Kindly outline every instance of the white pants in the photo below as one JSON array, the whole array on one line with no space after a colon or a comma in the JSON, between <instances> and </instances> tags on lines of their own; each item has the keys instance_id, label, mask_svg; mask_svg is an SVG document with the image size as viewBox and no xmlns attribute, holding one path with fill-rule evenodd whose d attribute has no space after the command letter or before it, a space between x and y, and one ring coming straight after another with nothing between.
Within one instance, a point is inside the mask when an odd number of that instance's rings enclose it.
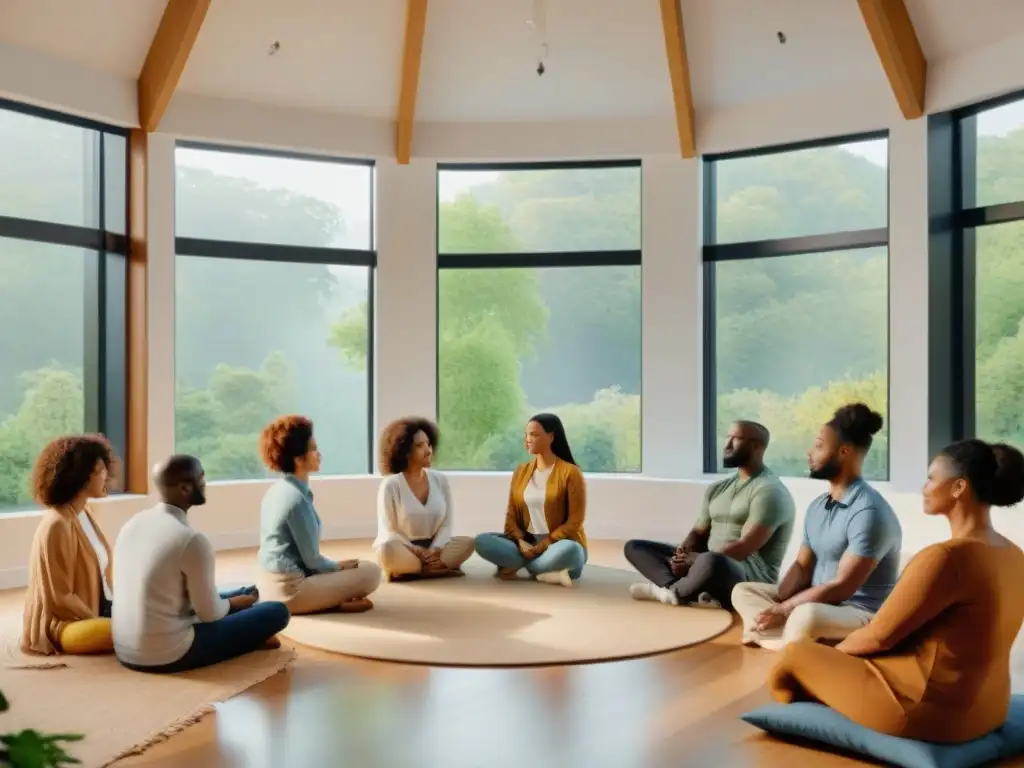
<instances>
[{"instance_id":1,"label":"white pants","mask_svg":"<svg viewBox=\"0 0 1024 768\"><path fill-rule=\"evenodd\" d=\"M761 632L756 627L756 620L760 613L769 607L780 602L777 585L749 582L737 584L732 593L732 601L734 608L740 616L743 624L743 642L759 645L764 648L777 651L794 641L802 639L839 641L870 622L874 613L854 606L819 603L806 603L794 609L782 627Z\"/></svg>"},{"instance_id":2,"label":"white pants","mask_svg":"<svg viewBox=\"0 0 1024 768\"><path fill-rule=\"evenodd\" d=\"M279 601L284 603L293 615L315 613L332 609L345 602L366 597L380 586L381 570L376 564L360 560L356 568L305 576L300 573L279 574L260 571L257 584L261 601Z\"/></svg>"},{"instance_id":3,"label":"white pants","mask_svg":"<svg viewBox=\"0 0 1024 768\"><path fill-rule=\"evenodd\" d=\"M383 542L377 552L377 559L382 569L389 575L400 575L417 574L422 571L423 563L403 542L396 540ZM439 558L444 565L450 569L457 569L473 554L475 543L473 537L457 536L449 540L441 549Z\"/></svg>"}]
</instances>

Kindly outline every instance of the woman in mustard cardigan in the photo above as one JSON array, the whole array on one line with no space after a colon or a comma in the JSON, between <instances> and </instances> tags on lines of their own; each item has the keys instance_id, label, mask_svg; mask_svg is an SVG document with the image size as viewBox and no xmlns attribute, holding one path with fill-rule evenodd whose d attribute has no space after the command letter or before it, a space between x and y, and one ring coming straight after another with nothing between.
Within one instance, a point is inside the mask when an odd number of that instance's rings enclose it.
<instances>
[{"instance_id":1,"label":"woman in mustard cardigan","mask_svg":"<svg viewBox=\"0 0 1024 768\"><path fill-rule=\"evenodd\" d=\"M497 576L504 579L515 579L519 570L525 568L537 581L568 586L581 576L587 557L584 523L586 508L585 478L573 458L561 420L553 414L543 413L535 416L528 422L525 432L525 448L534 458L516 468L512 478L503 534L487 533L476 536L475 549L481 557L498 566Z\"/></svg>"},{"instance_id":2,"label":"woman in mustard cardigan","mask_svg":"<svg viewBox=\"0 0 1024 768\"><path fill-rule=\"evenodd\" d=\"M33 497L46 508L34 537L29 556L29 577L23 615L23 628L20 645L23 652L47 655L112 653L111 619L112 599L112 556L107 540L87 507L88 500L107 496L108 479L119 467L110 442L102 435L57 437L45 447L37 459L32 474Z\"/></svg>"}]
</instances>

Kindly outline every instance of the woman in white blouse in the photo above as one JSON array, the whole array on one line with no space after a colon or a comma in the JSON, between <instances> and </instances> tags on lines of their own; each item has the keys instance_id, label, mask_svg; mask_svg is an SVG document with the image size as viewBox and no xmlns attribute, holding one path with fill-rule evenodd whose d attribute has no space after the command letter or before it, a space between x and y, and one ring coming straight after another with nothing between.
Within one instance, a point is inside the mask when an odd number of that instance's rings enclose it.
<instances>
[{"instance_id":1,"label":"woman in white blouse","mask_svg":"<svg viewBox=\"0 0 1024 768\"><path fill-rule=\"evenodd\" d=\"M460 566L474 553L473 537L452 536L454 508L452 494L447 478L441 473L430 469L433 453L440 439L437 425L424 418L405 418L391 423L384 431L381 441L380 471L385 475L378 493L378 534L374 547L386 580L397 577L461 575Z\"/></svg>"}]
</instances>

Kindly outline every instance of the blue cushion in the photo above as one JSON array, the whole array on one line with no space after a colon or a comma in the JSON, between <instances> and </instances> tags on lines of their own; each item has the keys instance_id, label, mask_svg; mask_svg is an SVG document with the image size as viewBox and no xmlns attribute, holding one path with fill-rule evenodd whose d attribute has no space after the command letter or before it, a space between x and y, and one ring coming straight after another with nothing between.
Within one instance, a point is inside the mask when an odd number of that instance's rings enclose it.
<instances>
[{"instance_id":1,"label":"blue cushion","mask_svg":"<svg viewBox=\"0 0 1024 768\"><path fill-rule=\"evenodd\" d=\"M974 741L953 745L929 743L881 734L855 723L832 709L816 703L771 704L742 715L740 719L771 734L807 739L904 768L969 768L983 765L1024 752L1024 695L1014 695L1011 700L1008 718L1002 727Z\"/></svg>"}]
</instances>

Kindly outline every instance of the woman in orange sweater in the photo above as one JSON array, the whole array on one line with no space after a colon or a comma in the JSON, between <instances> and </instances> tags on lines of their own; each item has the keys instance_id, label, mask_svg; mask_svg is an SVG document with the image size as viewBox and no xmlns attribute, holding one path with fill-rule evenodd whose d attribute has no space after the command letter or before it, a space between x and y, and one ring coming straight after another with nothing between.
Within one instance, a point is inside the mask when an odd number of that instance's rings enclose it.
<instances>
[{"instance_id":1,"label":"woman in orange sweater","mask_svg":"<svg viewBox=\"0 0 1024 768\"><path fill-rule=\"evenodd\" d=\"M584 524L586 509L586 490L583 474L573 458L562 422L555 414L543 413L534 416L527 424L524 442L526 450L535 458L518 466L513 473L503 534L485 533L476 537L475 548L478 554L498 567L497 575L504 579L515 579L519 570L525 568L537 581L568 586L581 577L587 558Z\"/></svg>"},{"instance_id":2,"label":"woman in orange sweater","mask_svg":"<svg viewBox=\"0 0 1024 768\"><path fill-rule=\"evenodd\" d=\"M872 621L832 648L805 640L786 647L773 669L768 682L775 700L785 703L800 699L819 701L863 726L892 735L931 742L962 743L982 736L1003 724L1010 702L1010 649L1024 621L1024 552L992 528L990 506L1011 506L1024 499L1024 456L1011 446L967 440L950 445L932 461L923 491L925 513L947 517L953 535L945 542L926 547L909 563L895 587Z\"/></svg>"},{"instance_id":3,"label":"woman in orange sweater","mask_svg":"<svg viewBox=\"0 0 1024 768\"><path fill-rule=\"evenodd\" d=\"M37 502L47 507L33 538L29 558L28 587L24 606L21 648L23 652L47 655L104 653L113 652L110 620L112 605L111 551L108 542L87 507L88 500L107 495L108 479L116 470L117 462L112 446L102 434L60 437L50 442L37 458L32 475L33 495Z\"/></svg>"}]
</instances>

